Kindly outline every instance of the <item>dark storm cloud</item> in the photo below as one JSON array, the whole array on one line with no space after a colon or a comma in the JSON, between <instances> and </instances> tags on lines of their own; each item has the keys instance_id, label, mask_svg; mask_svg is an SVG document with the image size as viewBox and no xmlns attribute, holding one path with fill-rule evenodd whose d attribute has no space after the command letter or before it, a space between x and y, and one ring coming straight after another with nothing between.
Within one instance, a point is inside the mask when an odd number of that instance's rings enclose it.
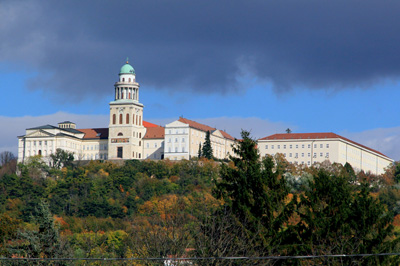
<instances>
[{"instance_id":1,"label":"dark storm cloud","mask_svg":"<svg viewBox=\"0 0 400 266\"><path fill-rule=\"evenodd\" d=\"M81 96L108 94L126 55L132 57L131 61L136 70L138 81L144 86L152 86L159 89L188 90L204 93L226 92L246 89L246 84L237 81L243 75L251 75L261 82L271 82L277 91L286 91L298 86L314 89L342 89L356 87L366 88L385 79L397 79L400 73L400 42L399 1L229 1L6 1L0 4L0 62L15 62L18 68L30 69L38 73L37 77L29 81L30 88L56 91L77 99Z\"/></svg>"}]
</instances>

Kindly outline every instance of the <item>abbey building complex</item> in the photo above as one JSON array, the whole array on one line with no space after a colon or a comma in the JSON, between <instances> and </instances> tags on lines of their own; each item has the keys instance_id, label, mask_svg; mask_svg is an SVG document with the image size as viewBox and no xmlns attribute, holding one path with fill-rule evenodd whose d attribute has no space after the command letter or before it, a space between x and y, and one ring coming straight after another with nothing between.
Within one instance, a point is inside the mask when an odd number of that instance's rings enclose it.
<instances>
[{"instance_id":1,"label":"abbey building complex","mask_svg":"<svg viewBox=\"0 0 400 266\"><path fill-rule=\"evenodd\" d=\"M60 122L57 126L47 125L26 129L25 135L18 137L18 161L23 162L31 156L40 155L45 159L59 148L74 153L75 160L110 160L133 159L166 159L175 160L190 159L198 156L199 146L205 142L206 132L210 132L210 138L214 157L220 159L228 158L232 151L232 146L237 141L226 132L182 117L168 124L163 127L144 121L143 105L139 100L139 84L136 80L135 70L128 62L120 68L118 81L114 85L114 100L109 103L110 117L108 128L91 128L77 129L75 123L68 121ZM276 134L258 140L258 148L262 156L282 153L289 162L308 165L327 160L344 164L348 161L355 169L367 171L380 175L393 160L379 152L340 136L333 133L290 133L288 134Z\"/></svg>"}]
</instances>

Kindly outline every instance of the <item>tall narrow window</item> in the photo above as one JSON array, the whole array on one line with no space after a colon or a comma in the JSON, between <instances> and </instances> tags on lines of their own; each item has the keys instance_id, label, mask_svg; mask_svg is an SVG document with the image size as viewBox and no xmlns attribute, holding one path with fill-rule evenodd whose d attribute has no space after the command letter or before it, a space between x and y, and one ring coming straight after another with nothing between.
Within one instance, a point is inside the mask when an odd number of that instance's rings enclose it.
<instances>
[{"instance_id":1,"label":"tall narrow window","mask_svg":"<svg viewBox=\"0 0 400 266\"><path fill-rule=\"evenodd\" d=\"M139 138L141 138L141 133L139 133Z\"/></svg>"},{"instance_id":2,"label":"tall narrow window","mask_svg":"<svg viewBox=\"0 0 400 266\"><path fill-rule=\"evenodd\" d=\"M131 99L131 93L129 91L129 95L128 93L129 96L128 99Z\"/></svg>"},{"instance_id":3,"label":"tall narrow window","mask_svg":"<svg viewBox=\"0 0 400 266\"><path fill-rule=\"evenodd\" d=\"M116 124L116 114L113 114L113 124Z\"/></svg>"},{"instance_id":4,"label":"tall narrow window","mask_svg":"<svg viewBox=\"0 0 400 266\"><path fill-rule=\"evenodd\" d=\"M129 124L129 114L126 114L126 124Z\"/></svg>"},{"instance_id":5,"label":"tall narrow window","mask_svg":"<svg viewBox=\"0 0 400 266\"><path fill-rule=\"evenodd\" d=\"M132 124L135 124L135 114L133 114L132 119Z\"/></svg>"},{"instance_id":6,"label":"tall narrow window","mask_svg":"<svg viewBox=\"0 0 400 266\"><path fill-rule=\"evenodd\" d=\"M123 118L122 114L120 114L119 119L119 124L122 124L123 122Z\"/></svg>"}]
</instances>

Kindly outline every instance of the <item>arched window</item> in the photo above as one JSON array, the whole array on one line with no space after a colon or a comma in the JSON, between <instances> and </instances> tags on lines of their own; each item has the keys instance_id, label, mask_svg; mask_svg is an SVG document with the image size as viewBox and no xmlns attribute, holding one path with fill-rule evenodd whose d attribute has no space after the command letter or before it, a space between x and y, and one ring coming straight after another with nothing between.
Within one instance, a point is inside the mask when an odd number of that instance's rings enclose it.
<instances>
[{"instance_id":1,"label":"arched window","mask_svg":"<svg viewBox=\"0 0 400 266\"><path fill-rule=\"evenodd\" d=\"M128 99L131 99L131 92L129 92L128 96L129 94Z\"/></svg>"},{"instance_id":2,"label":"arched window","mask_svg":"<svg viewBox=\"0 0 400 266\"><path fill-rule=\"evenodd\" d=\"M129 78L129 82L131 82L131 78Z\"/></svg>"},{"instance_id":3,"label":"arched window","mask_svg":"<svg viewBox=\"0 0 400 266\"><path fill-rule=\"evenodd\" d=\"M122 91L121 95L121 99L124 99L124 93Z\"/></svg>"},{"instance_id":4,"label":"arched window","mask_svg":"<svg viewBox=\"0 0 400 266\"><path fill-rule=\"evenodd\" d=\"M38 155L42 155L42 151L40 150L38 150ZM140 142L139 145L140 147Z\"/></svg>"},{"instance_id":5,"label":"arched window","mask_svg":"<svg viewBox=\"0 0 400 266\"><path fill-rule=\"evenodd\" d=\"M113 114L113 124L116 124L116 114Z\"/></svg>"},{"instance_id":6,"label":"arched window","mask_svg":"<svg viewBox=\"0 0 400 266\"><path fill-rule=\"evenodd\" d=\"M129 124L129 114L126 114L126 124Z\"/></svg>"},{"instance_id":7,"label":"arched window","mask_svg":"<svg viewBox=\"0 0 400 266\"><path fill-rule=\"evenodd\" d=\"M123 133L119 132L117 136L123 136Z\"/></svg>"},{"instance_id":8,"label":"arched window","mask_svg":"<svg viewBox=\"0 0 400 266\"><path fill-rule=\"evenodd\" d=\"M124 80L126 79L122 78L122 82L126 81Z\"/></svg>"},{"instance_id":9,"label":"arched window","mask_svg":"<svg viewBox=\"0 0 400 266\"><path fill-rule=\"evenodd\" d=\"M139 133L139 138L141 138L141 133ZM140 145L139 144L139 146L140 146Z\"/></svg>"},{"instance_id":10,"label":"arched window","mask_svg":"<svg viewBox=\"0 0 400 266\"><path fill-rule=\"evenodd\" d=\"M141 146L141 141L139 141L139 146Z\"/></svg>"},{"instance_id":11,"label":"arched window","mask_svg":"<svg viewBox=\"0 0 400 266\"><path fill-rule=\"evenodd\" d=\"M135 124L135 114L133 114L132 120L132 124Z\"/></svg>"},{"instance_id":12,"label":"arched window","mask_svg":"<svg viewBox=\"0 0 400 266\"><path fill-rule=\"evenodd\" d=\"M123 118L122 114L120 114L119 119L119 124L122 124L123 122Z\"/></svg>"}]
</instances>

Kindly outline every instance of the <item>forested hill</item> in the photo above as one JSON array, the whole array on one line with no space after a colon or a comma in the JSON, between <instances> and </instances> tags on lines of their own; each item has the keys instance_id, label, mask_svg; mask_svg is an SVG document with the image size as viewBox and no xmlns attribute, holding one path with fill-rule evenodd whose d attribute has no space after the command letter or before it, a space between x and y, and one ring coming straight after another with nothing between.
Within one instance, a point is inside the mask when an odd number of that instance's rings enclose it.
<instances>
[{"instance_id":1,"label":"forested hill","mask_svg":"<svg viewBox=\"0 0 400 266\"><path fill-rule=\"evenodd\" d=\"M386 253L399 251L398 235L400 206L400 194L398 187L400 176L400 166L396 163L381 176L354 172L350 165L343 166L326 162L309 168L290 164L280 155L261 159L255 148L255 142L244 132L242 141L235 149L236 156L228 162L217 162L206 159L176 162L164 161L126 161L120 165L110 162L92 161L85 165L67 162L54 164L50 167L43 162L40 157L33 157L28 163L18 166L18 174L11 172L12 165L3 165L0 171L0 257L37 258L98 258L103 257L116 258L186 256L193 257L264 256ZM399 263L394 256L373 256L342 259L323 257L312 260L279 260L280 264L333 264L354 263L370 265ZM277 260L265 261L240 261L238 265L265 265L277 263ZM151 261L143 261L134 265L161 265ZM224 261L214 261L212 265L231 265ZM196 261L196 265L210 265L210 261Z\"/></svg>"}]
</instances>

